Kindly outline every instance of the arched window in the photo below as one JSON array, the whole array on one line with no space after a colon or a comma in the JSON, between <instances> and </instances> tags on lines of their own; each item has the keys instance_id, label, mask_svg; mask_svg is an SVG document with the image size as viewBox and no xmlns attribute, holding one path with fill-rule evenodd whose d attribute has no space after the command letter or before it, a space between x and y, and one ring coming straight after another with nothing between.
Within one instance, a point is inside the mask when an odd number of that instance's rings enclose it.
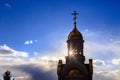
<instances>
[{"instance_id":1,"label":"arched window","mask_svg":"<svg viewBox=\"0 0 120 80\"><path fill-rule=\"evenodd\" d=\"M78 76L82 74L81 71L80 71L77 69L71 69L68 73L68 75L72 77L73 76Z\"/></svg>"}]
</instances>

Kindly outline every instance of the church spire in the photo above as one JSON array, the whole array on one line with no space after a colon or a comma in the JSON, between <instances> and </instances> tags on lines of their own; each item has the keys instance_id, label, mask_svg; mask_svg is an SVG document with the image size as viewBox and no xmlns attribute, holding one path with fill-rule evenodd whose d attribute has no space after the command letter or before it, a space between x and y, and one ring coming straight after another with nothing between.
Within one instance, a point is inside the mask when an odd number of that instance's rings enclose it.
<instances>
[{"instance_id":1,"label":"church spire","mask_svg":"<svg viewBox=\"0 0 120 80\"><path fill-rule=\"evenodd\" d=\"M68 47L68 56L70 60L74 60L71 58L77 57L76 58L76 59L80 59L79 62L80 60L83 64L85 60L85 58L83 52L84 45L83 44L84 42L82 34L78 31L80 30L77 30L76 25L76 21L78 13L75 11L71 14L75 17L73 18L74 22L74 28L73 29L68 36L68 41L67 39ZM73 56L74 56L75 57L73 57ZM80 58L77 58L78 57Z\"/></svg>"},{"instance_id":2,"label":"church spire","mask_svg":"<svg viewBox=\"0 0 120 80\"><path fill-rule=\"evenodd\" d=\"M66 63L62 63L62 60L59 60L57 69L58 79L59 80L92 80L93 70L93 68L92 59L89 60L89 64L87 63L86 65L85 61L85 57L83 53L84 49L84 42L82 34L78 31L80 30L77 30L76 25L76 19L77 17L76 16L79 14L75 11L71 14L75 17L73 19L74 21L74 26L73 30L69 33L67 41L68 53L69 54L65 57L66 59Z\"/></svg>"},{"instance_id":3,"label":"church spire","mask_svg":"<svg viewBox=\"0 0 120 80\"><path fill-rule=\"evenodd\" d=\"M76 22L77 16L79 13L78 14L75 10L72 14L74 16L73 21L74 19L74 29L76 29Z\"/></svg>"}]
</instances>

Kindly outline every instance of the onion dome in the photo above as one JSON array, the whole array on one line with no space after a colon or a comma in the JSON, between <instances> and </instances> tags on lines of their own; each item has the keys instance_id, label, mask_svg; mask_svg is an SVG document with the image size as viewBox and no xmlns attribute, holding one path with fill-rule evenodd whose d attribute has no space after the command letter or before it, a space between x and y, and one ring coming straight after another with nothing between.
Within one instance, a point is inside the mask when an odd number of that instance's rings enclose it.
<instances>
[{"instance_id":1,"label":"onion dome","mask_svg":"<svg viewBox=\"0 0 120 80\"><path fill-rule=\"evenodd\" d=\"M70 33L68 36L68 40L78 39L76 40L80 39L78 40L83 40L83 36L82 35L78 30L76 27L76 21L74 24L74 28Z\"/></svg>"}]
</instances>

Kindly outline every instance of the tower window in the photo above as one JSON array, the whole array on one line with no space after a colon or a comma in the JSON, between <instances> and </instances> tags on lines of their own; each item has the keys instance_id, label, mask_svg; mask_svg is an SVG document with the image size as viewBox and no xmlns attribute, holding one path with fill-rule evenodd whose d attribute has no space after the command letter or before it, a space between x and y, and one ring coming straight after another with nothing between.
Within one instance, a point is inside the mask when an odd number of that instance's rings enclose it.
<instances>
[{"instance_id":1,"label":"tower window","mask_svg":"<svg viewBox=\"0 0 120 80\"><path fill-rule=\"evenodd\" d=\"M78 76L82 74L78 69L73 69L69 71L68 75L72 77L73 76Z\"/></svg>"}]
</instances>

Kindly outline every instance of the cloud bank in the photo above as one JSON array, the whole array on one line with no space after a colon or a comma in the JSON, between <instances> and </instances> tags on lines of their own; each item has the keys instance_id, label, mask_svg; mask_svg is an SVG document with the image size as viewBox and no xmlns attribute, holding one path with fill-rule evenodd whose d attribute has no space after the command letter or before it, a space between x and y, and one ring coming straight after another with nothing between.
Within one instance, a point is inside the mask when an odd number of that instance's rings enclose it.
<instances>
[{"instance_id":1,"label":"cloud bank","mask_svg":"<svg viewBox=\"0 0 120 80\"><path fill-rule=\"evenodd\" d=\"M41 53L36 52L32 53L34 54L34 56L30 56L30 54L26 52L22 51L15 50L10 47L6 45L1 45L0 48L0 57L1 77L2 79L2 75L6 70L10 70L12 72L12 76L16 78L16 80L46 80L50 79L53 80L57 80L57 72L56 74L57 63L58 59L64 59L65 55L67 55L66 46L66 45L65 41L61 40L60 41L58 45L59 45L59 49L58 47L57 50L49 52L43 53L44 54L52 54L50 55L46 55L42 56L38 55ZM90 40L86 41L85 43L85 47L84 52L87 59L86 58L86 63L88 58L92 58L93 60L94 69L94 73L93 80L119 80L120 68L120 53L119 55L120 50L119 39L118 39L116 44L116 41L112 41L111 43L103 43ZM91 34L93 35L90 35L91 33L89 35L85 35L89 37L94 37L94 33ZM56 45L55 43L53 46L54 47L56 47ZM89 31L90 30L87 30L87 34ZM95 34L95 35L100 36L100 35ZM27 42L30 44L30 41ZM58 39L57 41L59 41Z\"/></svg>"}]
</instances>

